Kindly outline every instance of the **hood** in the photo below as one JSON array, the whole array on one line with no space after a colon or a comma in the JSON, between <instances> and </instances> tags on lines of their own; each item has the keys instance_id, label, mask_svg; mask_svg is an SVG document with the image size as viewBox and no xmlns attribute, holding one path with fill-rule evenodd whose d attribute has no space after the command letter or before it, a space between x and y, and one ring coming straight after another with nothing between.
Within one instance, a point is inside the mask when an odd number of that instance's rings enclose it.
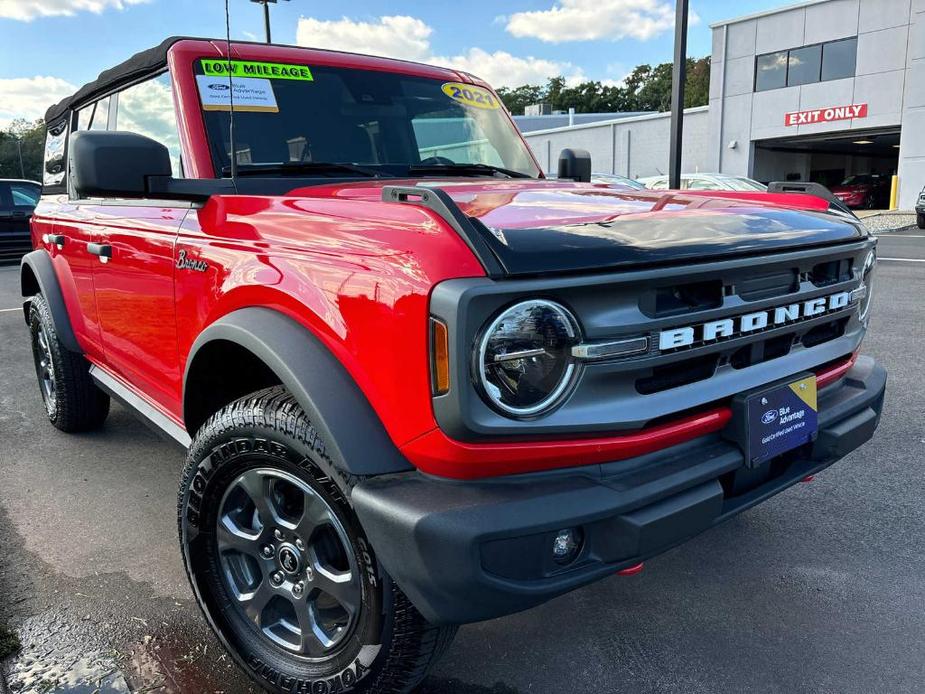
<instances>
[{"instance_id":1,"label":"hood","mask_svg":"<svg viewBox=\"0 0 925 694\"><path fill-rule=\"evenodd\" d=\"M473 224L509 275L583 271L708 260L718 257L774 252L855 241L868 235L858 221L842 213L829 212L827 202L811 195L726 192L722 191L673 193L661 191L616 189L601 185L540 180L536 181L469 179L410 181L385 180L368 183L314 187L293 191L291 195L324 196L379 200L383 185L414 185L444 190Z\"/></svg>"}]
</instances>

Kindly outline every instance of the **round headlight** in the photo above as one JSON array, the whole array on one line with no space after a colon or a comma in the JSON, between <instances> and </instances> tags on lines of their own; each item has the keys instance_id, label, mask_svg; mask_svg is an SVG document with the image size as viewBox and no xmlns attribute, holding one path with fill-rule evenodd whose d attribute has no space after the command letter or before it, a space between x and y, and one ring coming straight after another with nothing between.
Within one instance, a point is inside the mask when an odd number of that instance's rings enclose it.
<instances>
[{"instance_id":1,"label":"round headlight","mask_svg":"<svg viewBox=\"0 0 925 694\"><path fill-rule=\"evenodd\" d=\"M872 300L872 286L873 274L876 264L876 254L874 250L871 250L866 257L862 271L862 286L866 287L866 292L861 301L859 312L859 317L862 322L867 318Z\"/></svg>"},{"instance_id":2,"label":"round headlight","mask_svg":"<svg viewBox=\"0 0 925 694\"><path fill-rule=\"evenodd\" d=\"M489 324L479 340L475 366L480 386L489 403L506 414L517 416L529 416L538 414L554 406L566 391L572 380L576 367L570 349L581 341L577 323L571 314L561 305L546 300L532 300L519 303L505 310Z\"/></svg>"}]
</instances>

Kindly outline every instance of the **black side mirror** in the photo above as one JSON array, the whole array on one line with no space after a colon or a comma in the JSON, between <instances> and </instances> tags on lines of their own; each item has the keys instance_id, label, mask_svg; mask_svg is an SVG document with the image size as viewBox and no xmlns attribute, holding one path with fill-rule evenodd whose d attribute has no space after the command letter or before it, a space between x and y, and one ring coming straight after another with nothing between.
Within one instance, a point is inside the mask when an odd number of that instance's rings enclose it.
<instances>
[{"instance_id":1,"label":"black side mirror","mask_svg":"<svg viewBox=\"0 0 925 694\"><path fill-rule=\"evenodd\" d=\"M586 150L580 149L566 148L561 151L558 162L558 179L571 179L580 182L590 182L592 167L590 153Z\"/></svg>"},{"instance_id":2,"label":"black side mirror","mask_svg":"<svg viewBox=\"0 0 925 694\"><path fill-rule=\"evenodd\" d=\"M103 197L143 198L148 194L148 177L169 177L173 174L168 149L164 145L149 138L135 133L114 131L82 131L70 135L68 151L68 167L71 182L78 198Z\"/></svg>"}]
</instances>

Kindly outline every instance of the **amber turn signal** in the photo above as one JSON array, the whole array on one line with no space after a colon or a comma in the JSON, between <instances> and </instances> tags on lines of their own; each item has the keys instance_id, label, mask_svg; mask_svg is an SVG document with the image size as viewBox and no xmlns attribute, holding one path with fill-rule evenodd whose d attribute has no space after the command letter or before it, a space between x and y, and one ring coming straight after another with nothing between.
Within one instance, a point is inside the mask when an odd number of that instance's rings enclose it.
<instances>
[{"instance_id":1,"label":"amber turn signal","mask_svg":"<svg viewBox=\"0 0 925 694\"><path fill-rule=\"evenodd\" d=\"M441 395L448 392L450 383L449 374L449 354L447 326L441 321L431 318L432 364L432 387L434 395Z\"/></svg>"}]
</instances>

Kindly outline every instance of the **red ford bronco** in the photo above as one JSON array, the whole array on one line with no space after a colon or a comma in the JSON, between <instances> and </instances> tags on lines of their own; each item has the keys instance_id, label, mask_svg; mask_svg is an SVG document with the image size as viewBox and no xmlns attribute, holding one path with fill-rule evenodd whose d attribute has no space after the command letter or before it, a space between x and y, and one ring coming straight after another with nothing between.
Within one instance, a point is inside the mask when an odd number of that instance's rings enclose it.
<instances>
[{"instance_id":1,"label":"red ford bronco","mask_svg":"<svg viewBox=\"0 0 925 694\"><path fill-rule=\"evenodd\" d=\"M869 319L876 240L837 203L812 194L645 191L591 184L587 153L565 150L557 180L548 181L491 87L469 74L407 62L328 51L195 39L171 39L106 72L48 111L44 191L32 222L34 250L22 261L22 291L41 393L52 425L69 432L101 427L114 397L189 450L178 503L180 546L193 591L211 627L239 665L266 688L278 692L405 691L415 686L449 643L456 625L513 613L638 564L811 476L869 440L878 424L887 376L879 365L858 353Z\"/></svg>"}]
</instances>

